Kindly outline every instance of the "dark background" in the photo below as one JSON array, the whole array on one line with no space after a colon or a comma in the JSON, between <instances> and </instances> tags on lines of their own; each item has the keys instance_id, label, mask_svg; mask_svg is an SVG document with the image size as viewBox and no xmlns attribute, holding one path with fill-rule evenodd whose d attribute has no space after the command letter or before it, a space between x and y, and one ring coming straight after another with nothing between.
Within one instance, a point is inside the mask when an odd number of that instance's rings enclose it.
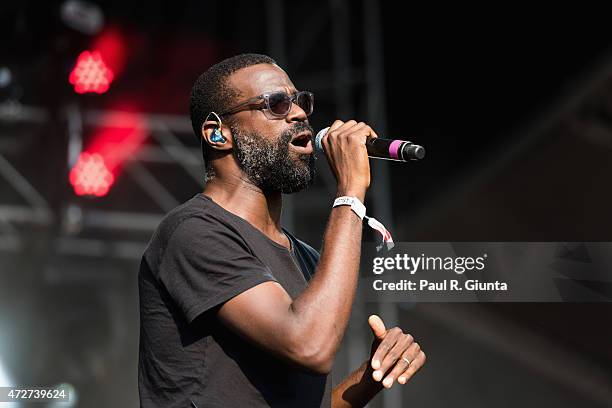
<instances>
[{"instance_id":1,"label":"dark background","mask_svg":"<svg viewBox=\"0 0 612 408\"><path fill-rule=\"evenodd\" d=\"M155 226L172 202L184 202L202 189L198 145L188 123L188 96L195 77L215 62L241 52L268 53L284 67L298 88L312 90L317 97L311 122L316 129L327 126L336 118L366 120L381 136L411 140L426 147L428 156L420 163L374 163L372 185L367 200L368 210L389 227L396 241L610 241L612 199L609 179L612 172L612 41L604 12L516 9L418 8L389 1L269 2L135 2L97 3L105 19L99 32L90 35L71 28L60 15L62 2L6 2L0 6L0 66L11 71L11 80L0 87L0 379L22 385L71 383L80 397L77 407L137 406L138 303L136 282L138 259ZM426 406L515 406L602 407L612 405L612 358L609 303L370 304L358 303L333 375L335 382L365 359L370 337L366 323L368 313L379 313L389 325L399 325L414 335L428 355L427 366L407 386L396 386L374 400L373 407ZM145 118L147 132L141 154L128 157L107 197L77 198L68 181L70 128L81 122L80 137L85 148L105 126L115 126L105 112L131 112ZM79 53L110 32L119 38L126 55L108 93L76 95L67 79ZM321 159L319 180L310 190L288 198L284 214L286 226L318 249L334 192L333 177ZM164 160L154 160L142 153L146 149L161 151ZM151 177L167 190L161 200L150 182Z\"/></svg>"}]
</instances>

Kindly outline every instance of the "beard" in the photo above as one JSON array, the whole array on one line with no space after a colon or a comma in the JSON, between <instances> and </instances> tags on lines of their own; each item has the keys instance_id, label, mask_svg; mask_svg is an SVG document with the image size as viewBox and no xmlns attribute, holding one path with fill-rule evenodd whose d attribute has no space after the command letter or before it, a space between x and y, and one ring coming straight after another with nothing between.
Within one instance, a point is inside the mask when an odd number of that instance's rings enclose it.
<instances>
[{"instance_id":1,"label":"beard","mask_svg":"<svg viewBox=\"0 0 612 408\"><path fill-rule=\"evenodd\" d=\"M237 127L230 124L231 130L236 148L236 155L239 166L246 174L250 182L265 192L280 192L286 194L302 191L311 185L316 175L315 154L291 154L289 147L292 137L305 131L313 132L312 126L302 122L298 122L289 129L283 132L277 140L268 140L262 135L258 133L246 133Z\"/></svg>"}]
</instances>

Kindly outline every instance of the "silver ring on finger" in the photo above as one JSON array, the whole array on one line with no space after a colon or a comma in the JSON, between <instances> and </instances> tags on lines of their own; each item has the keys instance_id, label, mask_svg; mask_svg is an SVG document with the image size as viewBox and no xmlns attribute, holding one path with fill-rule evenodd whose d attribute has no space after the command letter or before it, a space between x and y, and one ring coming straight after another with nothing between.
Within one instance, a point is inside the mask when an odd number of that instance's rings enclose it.
<instances>
[{"instance_id":1,"label":"silver ring on finger","mask_svg":"<svg viewBox=\"0 0 612 408\"><path fill-rule=\"evenodd\" d=\"M410 359L406 358L408 357L403 356L402 359L403 360L408 364L406 365L410 365L411 362Z\"/></svg>"}]
</instances>

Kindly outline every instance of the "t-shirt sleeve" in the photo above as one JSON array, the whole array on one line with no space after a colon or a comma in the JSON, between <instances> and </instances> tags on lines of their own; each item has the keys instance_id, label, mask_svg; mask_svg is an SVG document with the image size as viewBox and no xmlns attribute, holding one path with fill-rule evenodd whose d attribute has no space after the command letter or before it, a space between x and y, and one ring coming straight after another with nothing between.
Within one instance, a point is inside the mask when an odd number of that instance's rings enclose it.
<instances>
[{"instance_id":1,"label":"t-shirt sleeve","mask_svg":"<svg viewBox=\"0 0 612 408\"><path fill-rule=\"evenodd\" d=\"M319 261L320 256L319 252L314 249L309 245L302 241L294 237L290 234L288 234L295 248L295 253L301 270L307 282L311 280L314 275L317 266Z\"/></svg>"},{"instance_id":2,"label":"t-shirt sleeve","mask_svg":"<svg viewBox=\"0 0 612 408\"><path fill-rule=\"evenodd\" d=\"M252 252L246 243L235 230L217 220L195 217L191 217L181 222L172 234L168 242L161 261L159 275L161 281L174 301L190 323L202 313L225 302L250 288L267 281L276 281L271 272Z\"/></svg>"}]
</instances>

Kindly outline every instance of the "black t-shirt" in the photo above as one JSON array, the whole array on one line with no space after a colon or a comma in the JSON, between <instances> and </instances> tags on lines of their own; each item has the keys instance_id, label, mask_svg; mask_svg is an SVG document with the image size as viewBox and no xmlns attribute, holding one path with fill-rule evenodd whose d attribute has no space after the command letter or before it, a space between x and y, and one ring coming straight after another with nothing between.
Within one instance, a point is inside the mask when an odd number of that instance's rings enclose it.
<instances>
[{"instance_id":1,"label":"black t-shirt","mask_svg":"<svg viewBox=\"0 0 612 408\"><path fill-rule=\"evenodd\" d=\"M331 403L331 376L312 374L292 366L259 348L230 331L216 319L215 312L220 305L249 288L267 281L278 281L293 299L301 294L314 271L319 258L318 252L286 231L292 246L291 251L271 240L245 220L227 211L205 195L198 195L171 211L164 219L154 234L142 258L139 276L140 315L139 382L140 403L142 407L315 407L329 407Z\"/></svg>"}]
</instances>

